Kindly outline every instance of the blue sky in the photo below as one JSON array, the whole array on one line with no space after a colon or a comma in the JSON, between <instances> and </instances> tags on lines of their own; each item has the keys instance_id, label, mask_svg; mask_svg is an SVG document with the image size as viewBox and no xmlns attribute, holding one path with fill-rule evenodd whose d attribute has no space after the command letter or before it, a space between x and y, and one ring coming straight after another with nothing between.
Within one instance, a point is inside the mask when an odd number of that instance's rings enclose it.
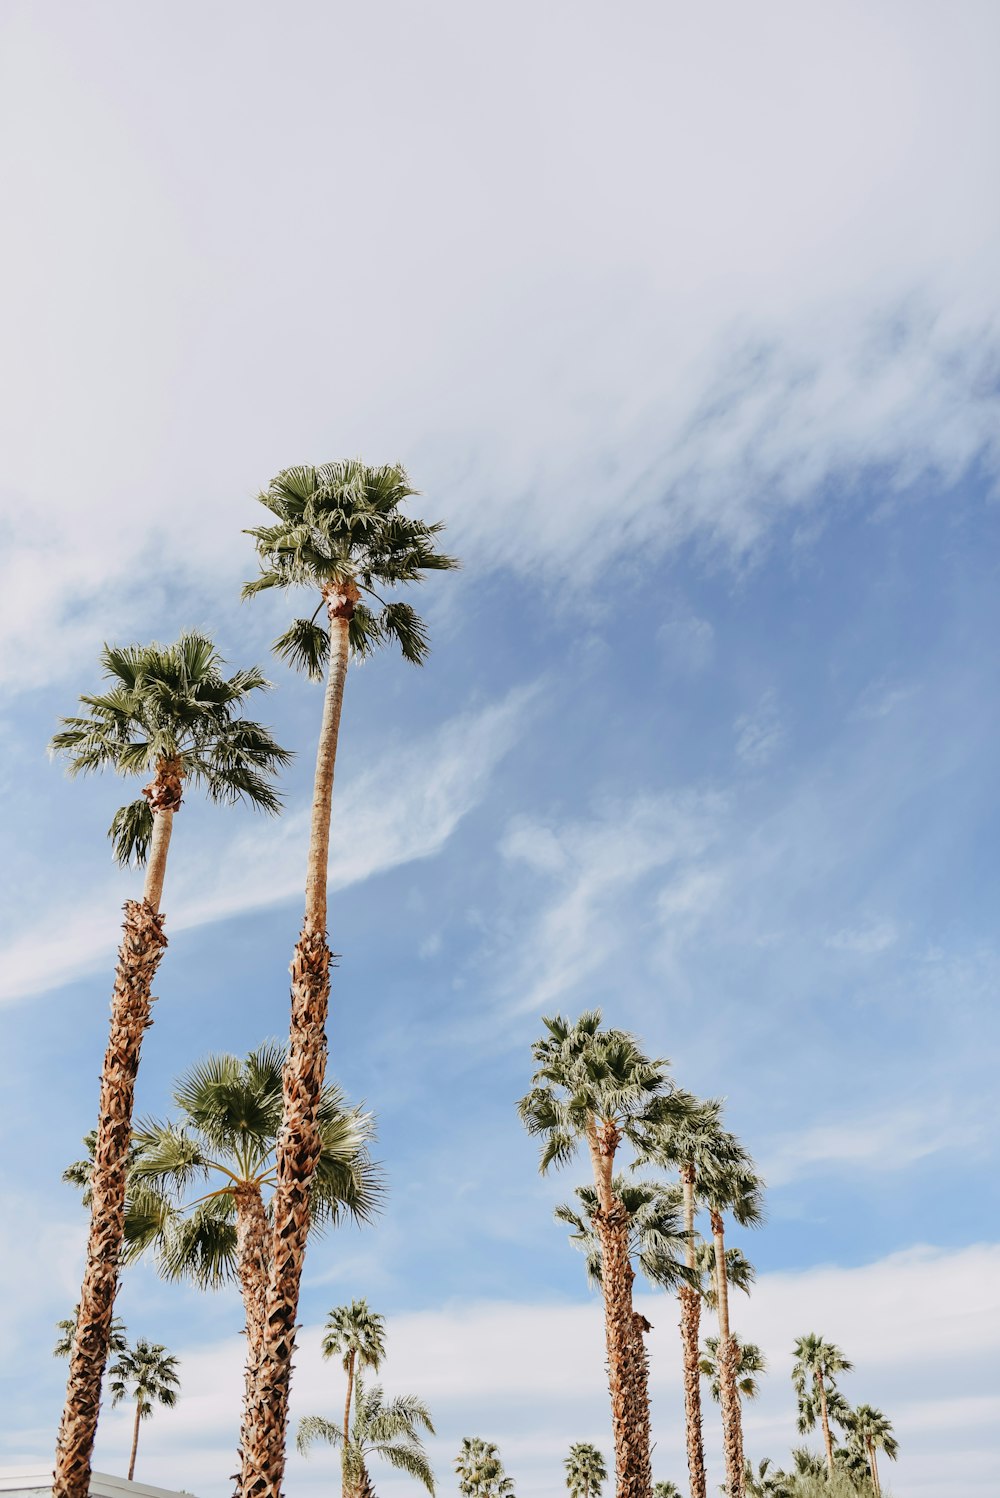
<instances>
[{"instance_id":1,"label":"blue sky","mask_svg":"<svg viewBox=\"0 0 1000 1498\"><path fill-rule=\"evenodd\" d=\"M440 1429L434 1452L443 1491L462 1435L498 1439L524 1498L553 1491L570 1440L609 1442L598 1310L552 1212L583 1171L543 1181L515 1113L542 1013L594 1006L638 1032L692 1090L718 1095L770 1181L767 1227L743 1242L761 1277L736 1318L772 1359L767 1389L748 1421L747 1452L782 1460L795 1439L788 1348L801 1331L822 1330L856 1361L844 1392L889 1412L903 1447L893 1489L916 1498L987 1494L995 1464L999 1225L995 1179L998 534L995 9L984 5L797 6L460 6L143 6L10 4L4 9L0 132L15 232L4 242L3 498L7 521L0 612L5 829L0 1025L11 1066L3 1096L6 1424L0 1462L48 1461L64 1373L48 1349L79 1283L83 1214L58 1175L92 1122L119 908L135 880L113 870L103 832L122 795L112 782L69 783L44 754L55 720L94 684L100 643L208 628L232 662L264 660L287 606L237 603L258 487L283 465L352 454L404 460L465 568L422 592L435 650L422 673L388 657L354 671L348 686L333 828L331 1072L375 1111L391 1193L378 1229L329 1237L309 1256L295 1415L335 1408L340 1375L318 1360L316 1328L331 1306L363 1293L389 1316L388 1387L426 1394ZM140 1083L140 1111L163 1112L176 1074L211 1049L241 1052L286 1029L287 963L297 929L318 691L274 663L266 717L297 755L280 824L187 802L178 822L165 901L170 937ZM131 1331L167 1341L183 1360L184 1400L144 1430L138 1476L216 1498L231 1468L240 1385L239 1298L167 1288L142 1269L127 1278L120 1306ZM656 1475L683 1477L675 1310L651 1300ZM96 1465L120 1469L128 1423L116 1411L103 1421ZM319 1491L335 1480L333 1457L292 1465L289 1491Z\"/></svg>"}]
</instances>

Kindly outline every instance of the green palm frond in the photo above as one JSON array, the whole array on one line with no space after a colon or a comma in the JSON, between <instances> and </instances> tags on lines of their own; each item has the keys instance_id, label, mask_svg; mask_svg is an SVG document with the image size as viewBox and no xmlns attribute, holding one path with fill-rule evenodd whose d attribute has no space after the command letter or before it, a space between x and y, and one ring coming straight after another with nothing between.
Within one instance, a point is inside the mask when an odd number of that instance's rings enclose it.
<instances>
[{"instance_id":1,"label":"green palm frond","mask_svg":"<svg viewBox=\"0 0 1000 1498\"><path fill-rule=\"evenodd\" d=\"M630 1258L637 1259L642 1273L651 1284L670 1290L690 1281L691 1276L682 1259L687 1240L681 1221L678 1187L653 1181L639 1181L620 1175L613 1178L612 1189L625 1208L629 1219L628 1247ZM576 1187L577 1208L565 1205L556 1208L555 1217L572 1228L571 1240L586 1256L588 1279L598 1287L601 1282L602 1257L599 1237L593 1224L598 1205L597 1190L592 1184Z\"/></svg>"},{"instance_id":2,"label":"green palm frond","mask_svg":"<svg viewBox=\"0 0 1000 1498\"><path fill-rule=\"evenodd\" d=\"M307 1416L300 1420L296 1436L296 1448L300 1454L307 1455L313 1444L323 1442L337 1447L343 1444L343 1434L341 1429L334 1423L317 1416Z\"/></svg>"},{"instance_id":3,"label":"green palm frond","mask_svg":"<svg viewBox=\"0 0 1000 1498\"><path fill-rule=\"evenodd\" d=\"M115 860L122 867L143 866L146 861L153 833L153 813L148 802L141 798L122 807L116 812L108 832L112 843Z\"/></svg>"},{"instance_id":4,"label":"green palm frond","mask_svg":"<svg viewBox=\"0 0 1000 1498\"><path fill-rule=\"evenodd\" d=\"M345 1454L347 1468L356 1474L362 1471L370 1457L375 1456L418 1480L433 1494L434 1480L419 1430L435 1433L428 1410L422 1401L413 1396L398 1396L388 1401L380 1384L366 1386L359 1372L356 1380L354 1408L348 1449ZM299 1451L305 1455L315 1441L321 1440L335 1446L343 1446L343 1434L331 1423L312 1415L299 1423L296 1443Z\"/></svg>"},{"instance_id":5,"label":"green palm frond","mask_svg":"<svg viewBox=\"0 0 1000 1498\"><path fill-rule=\"evenodd\" d=\"M766 1361L760 1348L755 1344L732 1337L737 1349L736 1386L741 1398L753 1400L758 1396L760 1389L757 1376L766 1372ZM721 1384L718 1366L720 1338L711 1336L707 1340L699 1364L701 1375L710 1381L711 1395L717 1402L721 1402Z\"/></svg>"},{"instance_id":6,"label":"green palm frond","mask_svg":"<svg viewBox=\"0 0 1000 1498\"><path fill-rule=\"evenodd\" d=\"M155 1403L170 1408L176 1403L179 1388L178 1361L164 1346L139 1339L133 1349L121 1352L109 1369L109 1385L112 1395L112 1404L117 1405L127 1398L135 1401L141 1419L148 1418Z\"/></svg>"},{"instance_id":7,"label":"green palm frond","mask_svg":"<svg viewBox=\"0 0 1000 1498\"><path fill-rule=\"evenodd\" d=\"M277 656L294 669L302 671L312 680L318 681L323 679L329 657L330 647L329 632L321 625L311 620L298 618L275 641L272 648Z\"/></svg>"},{"instance_id":8,"label":"green palm frond","mask_svg":"<svg viewBox=\"0 0 1000 1498\"><path fill-rule=\"evenodd\" d=\"M56 1325L60 1335L53 1350L53 1356L67 1359L71 1354L79 1313L79 1303L74 1308L72 1317L60 1320ZM108 1342L108 1352L115 1355L125 1352L127 1348L127 1329L122 1319L113 1315Z\"/></svg>"}]
</instances>

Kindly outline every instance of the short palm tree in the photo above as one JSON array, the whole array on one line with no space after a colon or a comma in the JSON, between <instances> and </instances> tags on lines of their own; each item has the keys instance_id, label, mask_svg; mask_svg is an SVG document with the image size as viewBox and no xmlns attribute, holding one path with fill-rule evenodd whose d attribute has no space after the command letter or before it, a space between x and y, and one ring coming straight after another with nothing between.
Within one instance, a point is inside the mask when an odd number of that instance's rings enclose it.
<instances>
[{"instance_id":1,"label":"short palm tree","mask_svg":"<svg viewBox=\"0 0 1000 1498\"><path fill-rule=\"evenodd\" d=\"M572 1444L564 1464L566 1471L566 1483L572 1498L601 1498L602 1486L607 1477L607 1469L602 1453L593 1445L584 1441Z\"/></svg>"},{"instance_id":2,"label":"short palm tree","mask_svg":"<svg viewBox=\"0 0 1000 1498\"><path fill-rule=\"evenodd\" d=\"M117 1282L124 1219L127 1160L142 1035L150 1022L152 982L166 943L160 906L173 823L186 784L201 787L212 801L231 804L242 800L273 814L280 809L272 778L289 757L262 725L243 716L248 698L269 685L256 667L224 677L221 658L207 637L189 632L171 646L105 647L101 659L108 690L81 698L85 713L65 719L50 743L53 751L66 757L71 775L109 768L123 775L153 775L141 798L118 812L109 828L118 862L147 865L142 900L127 900L112 999L110 1035L102 1070L91 1191L91 1217L77 1331L70 1359L67 1391L58 1440L54 1484L55 1498L86 1498Z\"/></svg>"},{"instance_id":3,"label":"short palm tree","mask_svg":"<svg viewBox=\"0 0 1000 1498\"><path fill-rule=\"evenodd\" d=\"M128 1475L129 1482L134 1477L140 1422L151 1415L156 1404L169 1408L175 1405L178 1393L177 1359L162 1345L139 1339L134 1348L122 1351L109 1371L112 1404L116 1406L128 1398L136 1402Z\"/></svg>"},{"instance_id":4,"label":"short palm tree","mask_svg":"<svg viewBox=\"0 0 1000 1498\"><path fill-rule=\"evenodd\" d=\"M828 1474L832 1477L834 1470L834 1454L831 1427L830 1397L836 1390L836 1378L839 1373L851 1370L852 1366L840 1349L817 1334L810 1333L798 1338L794 1347L795 1361L792 1372L792 1381L799 1400L798 1428L801 1433L814 1429L818 1420L822 1427L826 1456Z\"/></svg>"},{"instance_id":5,"label":"short palm tree","mask_svg":"<svg viewBox=\"0 0 1000 1498\"><path fill-rule=\"evenodd\" d=\"M898 1442L894 1436L891 1423L881 1411L867 1404L860 1404L853 1412L849 1425L850 1446L862 1452L866 1460L876 1498L880 1498L881 1489L877 1463L877 1451L882 1450L889 1459L895 1461L898 1456Z\"/></svg>"},{"instance_id":6,"label":"short palm tree","mask_svg":"<svg viewBox=\"0 0 1000 1498\"><path fill-rule=\"evenodd\" d=\"M655 1482L653 1488L653 1498L682 1498L681 1491L676 1484L668 1480Z\"/></svg>"},{"instance_id":7,"label":"short palm tree","mask_svg":"<svg viewBox=\"0 0 1000 1498\"><path fill-rule=\"evenodd\" d=\"M664 1061L647 1058L633 1036L622 1031L601 1029L601 1012L592 1010L573 1023L560 1016L542 1019L548 1033L532 1047L537 1066L531 1091L518 1103L520 1115L530 1133L543 1137L540 1170L568 1163L584 1141L591 1157L597 1203L591 1219L599 1241L615 1457L617 1498L650 1498L652 1489L646 1356L639 1317L635 1317L632 1300L633 1271L629 1251L630 1213L614 1189L615 1160L624 1141L640 1153L647 1147L653 1130L664 1125L684 1104L675 1099Z\"/></svg>"},{"instance_id":8,"label":"short palm tree","mask_svg":"<svg viewBox=\"0 0 1000 1498\"><path fill-rule=\"evenodd\" d=\"M434 549L440 526L405 517L400 507L415 493L403 467L348 461L290 468L277 475L258 497L272 520L249 531L256 544L261 571L244 589L245 598L265 590L307 588L317 603L311 617L297 618L274 644L278 654L313 679L326 681L313 791L303 925L293 956L289 1050L284 1079L284 1125L278 1152L271 1278L268 1289L265 1347L253 1373L254 1437L242 1457L242 1490L247 1498L279 1493L283 1473L289 1389L300 1285L310 1218L310 1190L320 1150L314 1114L324 1080L331 955L327 935L327 887L332 791L345 683L350 655L364 656L383 644L396 643L407 661L422 664L429 649L425 628L409 603L381 596L401 585L420 581L429 571L451 569L457 562ZM325 612L327 625L316 622Z\"/></svg>"},{"instance_id":9,"label":"short palm tree","mask_svg":"<svg viewBox=\"0 0 1000 1498\"><path fill-rule=\"evenodd\" d=\"M467 1437L462 1440L461 1449L454 1463L461 1498L508 1498L515 1493L514 1481L506 1474L496 1443L486 1441L478 1437Z\"/></svg>"},{"instance_id":10,"label":"short palm tree","mask_svg":"<svg viewBox=\"0 0 1000 1498\"><path fill-rule=\"evenodd\" d=\"M320 1417L310 1416L300 1420L296 1442L298 1451L305 1455L316 1441L322 1441L345 1450L344 1466L352 1498L375 1498L367 1465L371 1457L376 1457L423 1484L430 1494L434 1494L434 1479L420 1433L421 1428L431 1435L435 1432L426 1406L414 1396L400 1396L388 1401L380 1384L365 1387L360 1373L355 1383L354 1413L348 1444L344 1445L343 1433L339 1426Z\"/></svg>"},{"instance_id":11,"label":"short palm tree","mask_svg":"<svg viewBox=\"0 0 1000 1498\"><path fill-rule=\"evenodd\" d=\"M206 1288L237 1278L241 1288L246 1321L248 1374L258 1361L264 1334L265 1300L270 1267L275 1161L282 1109L283 1047L264 1043L244 1059L229 1055L213 1055L191 1068L179 1080L173 1093L180 1119L167 1122L143 1121L134 1133L125 1230L126 1262L152 1250L165 1279L188 1278ZM382 1194L381 1176L368 1151L375 1131L372 1115L347 1104L338 1086L326 1083L316 1115L321 1147L311 1204L311 1231L317 1235L347 1219L363 1224L373 1220ZM188 1208L193 1187L202 1193ZM250 1416L244 1407L244 1433Z\"/></svg>"},{"instance_id":12,"label":"short palm tree","mask_svg":"<svg viewBox=\"0 0 1000 1498\"><path fill-rule=\"evenodd\" d=\"M755 1344L732 1337L736 1352L735 1375L737 1394L741 1400L754 1400L761 1390L756 1376L766 1371L766 1362L760 1348ZM720 1338L710 1336L706 1341L700 1362L701 1375L710 1381L710 1390L714 1400L721 1402L721 1385L718 1362Z\"/></svg>"},{"instance_id":13,"label":"short palm tree","mask_svg":"<svg viewBox=\"0 0 1000 1498\"><path fill-rule=\"evenodd\" d=\"M733 1138L721 1127L722 1101L718 1099L700 1100L686 1093L687 1109L677 1111L654 1136L647 1158L658 1166L678 1170L683 1202L688 1282L678 1287L684 1380L686 1441L691 1498L707 1498L699 1369L699 1351L701 1300L698 1287L706 1284L706 1263L694 1226L699 1201L696 1191L700 1173L716 1171L733 1156Z\"/></svg>"},{"instance_id":14,"label":"short palm tree","mask_svg":"<svg viewBox=\"0 0 1000 1498\"><path fill-rule=\"evenodd\" d=\"M352 1301L349 1305L335 1308L328 1314L322 1346L323 1358L340 1357L347 1377L347 1389L344 1408L342 1457L343 1465L343 1498L349 1498L350 1484L346 1458L349 1447L349 1421L356 1373L365 1368L377 1371L385 1355L385 1321L383 1316L370 1310L364 1298Z\"/></svg>"},{"instance_id":15,"label":"short palm tree","mask_svg":"<svg viewBox=\"0 0 1000 1498\"><path fill-rule=\"evenodd\" d=\"M745 1491L748 1498L794 1498L793 1480L779 1468L775 1467L771 1459L764 1457L759 1463L756 1470L748 1459L745 1464Z\"/></svg>"},{"instance_id":16,"label":"short palm tree","mask_svg":"<svg viewBox=\"0 0 1000 1498\"><path fill-rule=\"evenodd\" d=\"M714 1291L719 1329L717 1361L728 1498L743 1498L745 1471L742 1430L742 1415L737 1385L739 1353L730 1325L728 1259L725 1243L724 1215L728 1211L740 1226L757 1226L763 1219L762 1182L756 1173L752 1161L733 1136L729 1135L723 1142L724 1152L714 1169L700 1171L695 1190L709 1210L714 1248Z\"/></svg>"}]
</instances>

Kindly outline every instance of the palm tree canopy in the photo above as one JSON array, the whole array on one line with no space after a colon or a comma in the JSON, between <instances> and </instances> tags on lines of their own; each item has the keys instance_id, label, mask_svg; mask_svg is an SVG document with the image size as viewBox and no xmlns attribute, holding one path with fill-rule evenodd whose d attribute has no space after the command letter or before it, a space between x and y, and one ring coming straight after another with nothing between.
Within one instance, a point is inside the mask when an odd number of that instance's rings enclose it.
<instances>
[{"instance_id":1,"label":"palm tree canopy","mask_svg":"<svg viewBox=\"0 0 1000 1498\"><path fill-rule=\"evenodd\" d=\"M139 1339L132 1350L127 1349L120 1354L109 1370L113 1406L132 1398L136 1403L140 1419L147 1418L152 1412L154 1402L169 1408L176 1403L179 1386L176 1357L168 1353L164 1346Z\"/></svg>"},{"instance_id":2,"label":"palm tree canopy","mask_svg":"<svg viewBox=\"0 0 1000 1498\"><path fill-rule=\"evenodd\" d=\"M682 1498L681 1491L679 1487L671 1481L667 1480L654 1482L653 1489L653 1498Z\"/></svg>"},{"instance_id":3,"label":"palm tree canopy","mask_svg":"<svg viewBox=\"0 0 1000 1498\"><path fill-rule=\"evenodd\" d=\"M567 1486L573 1498L584 1493L600 1498L602 1484L607 1478L607 1468L603 1457L599 1449L587 1442L577 1442L570 1446L569 1454L564 1462Z\"/></svg>"},{"instance_id":4,"label":"palm tree canopy","mask_svg":"<svg viewBox=\"0 0 1000 1498\"><path fill-rule=\"evenodd\" d=\"M265 1195L274 1182L274 1151L282 1116L282 1072L285 1048L267 1042L245 1057L214 1055L185 1072L174 1090L181 1121L141 1121L134 1130L128 1184L123 1257L129 1263L151 1249L165 1278L188 1278L205 1287L216 1287L237 1276L236 1190L243 1184L255 1184ZM347 1218L359 1223L369 1223L378 1211L384 1190L380 1168L370 1158L375 1123L371 1114L347 1104L338 1085L326 1083L318 1113L322 1149L311 1198L312 1228L317 1234ZM63 1175L79 1185L88 1182L90 1161L79 1161ZM183 1204L197 1184L211 1188L195 1203Z\"/></svg>"},{"instance_id":5,"label":"palm tree canopy","mask_svg":"<svg viewBox=\"0 0 1000 1498\"><path fill-rule=\"evenodd\" d=\"M429 524L404 516L400 507L416 493L404 468L398 464L371 466L356 460L292 467L278 474L258 497L275 521L246 531L256 542L261 574L243 587L244 598L268 589L354 584L369 601L356 603L350 622L350 646L359 658L394 640L406 660L420 665L430 648L422 621L408 603L381 598L381 591L421 580L426 572L458 567L456 559L435 550L435 538L444 527L439 523ZM311 618L299 618L275 643L275 653L314 679L321 679L330 652L329 632L315 620L319 607Z\"/></svg>"},{"instance_id":6,"label":"palm tree canopy","mask_svg":"<svg viewBox=\"0 0 1000 1498\"><path fill-rule=\"evenodd\" d=\"M630 1257L637 1258L642 1272L650 1283L671 1290L688 1280L688 1272L680 1257L687 1240L681 1221L679 1187L652 1181L638 1181L620 1175L613 1178L613 1192L624 1205L629 1218L628 1248ZM564 1204L555 1209L555 1218L571 1227L570 1241L586 1254L588 1278L597 1287L601 1282L601 1247L593 1219L599 1205L597 1190L591 1183L575 1188L578 1208Z\"/></svg>"},{"instance_id":7,"label":"palm tree canopy","mask_svg":"<svg viewBox=\"0 0 1000 1498\"><path fill-rule=\"evenodd\" d=\"M87 713L65 718L50 743L50 751L66 757L70 775L111 768L123 776L146 774L171 764L182 778L202 788L213 802L228 804L243 801L272 814L280 811L281 801L273 786L274 775L292 759L263 725L243 715L250 694L271 686L256 666L224 677L224 662L209 637L191 631L171 645L105 646L101 654L102 673L109 685L105 692L79 698ZM109 830L118 862L145 862L152 834L153 813L148 796L118 810Z\"/></svg>"},{"instance_id":8,"label":"palm tree canopy","mask_svg":"<svg viewBox=\"0 0 1000 1498\"><path fill-rule=\"evenodd\" d=\"M828 1418L844 1426L851 1418L850 1407L836 1389L836 1376L841 1372L850 1371L853 1366L838 1347L826 1341L819 1334L811 1333L797 1338L793 1350L795 1358L791 1376L799 1401L798 1428L801 1434L813 1429L821 1417L820 1384L825 1392Z\"/></svg>"},{"instance_id":9,"label":"palm tree canopy","mask_svg":"<svg viewBox=\"0 0 1000 1498\"><path fill-rule=\"evenodd\" d=\"M360 1367L368 1367L377 1371L385 1356L385 1317L369 1309L366 1299L353 1300L350 1305L335 1308L328 1314L322 1345L323 1358L341 1357L344 1370L348 1372L353 1356Z\"/></svg>"},{"instance_id":10,"label":"palm tree canopy","mask_svg":"<svg viewBox=\"0 0 1000 1498\"><path fill-rule=\"evenodd\" d=\"M388 1401L380 1384L366 1387L360 1375L356 1381L354 1411L346 1457L348 1469L357 1479L371 1455L380 1458L397 1470L420 1481L433 1496L435 1490L433 1476L420 1433L420 1428L433 1436L434 1428L426 1405L414 1396L399 1396ZM296 1440L297 1449L305 1456L316 1441L323 1441L336 1447L343 1447L343 1433L338 1426L319 1417L305 1417L299 1424Z\"/></svg>"},{"instance_id":11,"label":"palm tree canopy","mask_svg":"<svg viewBox=\"0 0 1000 1498\"><path fill-rule=\"evenodd\" d=\"M79 1303L74 1308L73 1317L62 1319L56 1323L60 1335L53 1350L53 1356L67 1358L71 1355L79 1312ZM127 1350L127 1329L121 1317L114 1316L112 1319L108 1345L109 1354L121 1354Z\"/></svg>"},{"instance_id":12,"label":"palm tree canopy","mask_svg":"<svg viewBox=\"0 0 1000 1498\"><path fill-rule=\"evenodd\" d=\"M666 1060L647 1058L632 1035L620 1030L602 1030L600 1011L587 1011L574 1023L559 1015L542 1019L548 1033L533 1045L533 1056L537 1064L532 1090L518 1102L519 1115L530 1133L543 1137L540 1168L544 1174L551 1165L563 1166L574 1157L580 1141L596 1128L612 1146L623 1137L641 1154L647 1147L655 1130L687 1108L687 1095L675 1090L666 1070Z\"/></svg>"},{"instance_id":13,"label":"palm tree canopy","mask_svg":"<svg viewBox=\"0 0 1000 1498\"><path fill-rule=\"evenodd\" d=\"M713 1310L717 1304L716 1249L713 1241L699 1243L697 1247L695 1272L698 1277L700 1290L706 1305ZM738 1246L725 1249L726 1274L728 1287L737 1289L748 1295L756 1277L756 1270Z\"/></svg>"},{"instance_id":14,"label":"palm tree canopy","mask_svg":"<svg viewBox=\"0 0 1000 1498\"><path fill-rule=\"evenodd\" d=\"M735 1136L722 1130L719 1141L721 1152L713 1166L705 1165L698 1173L695 1189L699 1199L713 1214L729 1213L741 1227L758 1227L764 1220L763 1183L750 1156Z\"/></svg>"},{"instance_id":15,"label":"palm tree canopy","mask_svg":"<svg viewBox=\"0 0 1000 1498\"><path fill-rule=\"evenodd\" d=\"M864 1450L865 1446L870 1446L883 1451L890 1460L897 1460L899 1447L891 1423L881 1411L867 1404L861 1404L855 1408L846 1427L849 1431L851 1445Z\"/></svg>"},{"instance_id":16,"label":"palm tree canopy","mask_svg":"<svg viewBox=\"0 0 1000 1498\"><path fill-rule=\"evenodd\" d=\"M514 1493L514 1482L505 1472L496 1443L488 1442L478 1437L467 1437L462 1439L462 1445L454 1464L458 1479L459 1492L466 1498L505 1498Z\"/></svg>"},{"instance_id":17,"label":"palm tree canopy","mask_svg":"<svg viewBox=\"0 0 1000 1498\"><path fill-rule=\"evenodd\" d=\"M761 1350L755 1343L743 1342L733 1335L732 1339L737 1349L736 1385L740 1395L746 1399L755 1399L761 1390L756 1376L766 1371L766 1361ZM720 1341L719 1337L708 1337L699 1365L702 1376L711 1380L711 1395L717 1402L721 1402L721 1386L718 1367L718 1357Z\"/></svg>"}]
</instances>

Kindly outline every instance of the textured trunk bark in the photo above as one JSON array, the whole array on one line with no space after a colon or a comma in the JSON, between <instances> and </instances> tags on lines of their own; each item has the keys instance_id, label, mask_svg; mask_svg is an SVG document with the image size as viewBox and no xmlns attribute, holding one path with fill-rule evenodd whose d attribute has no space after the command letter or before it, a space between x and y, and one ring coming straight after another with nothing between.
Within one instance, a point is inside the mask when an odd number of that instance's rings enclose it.
<instances>
[{"instance_id":1,"label":"textured trunk bark","mask_svg":"<svg viewBox=\"0 0 1000 1498\"><path fill-rule=\"evenodd\" d=\"M141 1407L137 1399L133 1428L133 1432L128 1472L127 1477L128 1481L132 1481L134 1477L141 1414L140 1413Z\"/></svg>"},{"instance_id":2,"label":"textured trunk bark","mask_svg":"<svg viewBox=\"0 0 1000 1498\"><path fill-rule=\"evenodd\" d=\"M291 1016L288 1056L283 1073L283 1120L277 1143L271 1272L266 1305L263 1346L258 1375L250 1399L250 1422L242 1454L240 1486L243 1498L279 1498L284 1470L288 1406L300 1284L309 1224L310 1188L322 1147L315 1119L325 1077L330 955L326 931L328 858L333 784L344 688L349 656L349 625L359 593L352 582L323 591L330 620L331 654L317 757L307 870L304 925L291 964Z\"/></svg>"},{"instance_id":3,"label":"textured trunk bark","mask_svg":"<svg viewBox=\"0 0 1000 1498\"><path fill-rule=\"evenodd\" d=\"M720 1337L719 1342L718 1363L726 1472L726 1492L729 1498L743 1498L745 1483L745 1465L743 1448L741 1410L737 1385L738 1352L730 1330L728 1296L728 1282L725 1257L724 1230L721 1214L713 1209L711 1217L716 1264L716 1283Z\"/></svg>"},{"instance_id":4,"label":"textured trunk bark","mask_svg":"<svg viewBox=\"0 0 1000 1498\"><path fill-rule=\"evenodd\" d=\"M356 1357L356 1353L353 1349L349 1355L347 1392L345 1402L343 1425L342 1474L342 1498L350 1498L350 1486L347 1463L347 1457L350 1440L349 1425L351 1404L353 1391Z\"/></svg>"},{"instance_id":5,"label":"textured trunk bark","mask_svg":"<svg viewBox=\"0 0 1000 1498\"><path fill-rule=\"evenodd\" d=\"M246 1444L252 1418L253 1394L259 1374L262 1354L267 1289L270 1269L270 1232L259 1185L250 1181L239 1184L234 1191L237 1225L237 1249L238 1269L245 1315L246 1340L245 1387L241 1426L240 1452Z\"/></svg>"},{"instance_id":6,"label":"textured trunk bark","mask_svg":"<svg viewBox=\"0 0 1000 1498\"><path fill-rule=\"evenodd\" d=\"M700 1315L701 1301L698 1292L692 1287L682 1286L679 1292L682 1343L687 1455L691 1498L706 1498L707 1484L704 1456L699 1358ZM695 1167L689 1164L682 1167L680 1174L683 1191L687 1265L693 1272L696 1262L694 1235L695 1207Z\"/></svg>"},{"instance_id":7,"label":"textured trunk bark","mask_svg":"<svg viewBox=\"0 0 1000 1498\"><path fill-rule=\"evenodd\" d=\"M376 1498L375 1490L366 1466L363 1462L361 1466L360 1476L352 1498Z\"/></svg>"},{"instance_id":8,"label":"textured trunk bark","mask_svg":"<svg viewBox=\"0 0 1000 1498\"><path fill-rule=\"evenodd\" d=\"M614 1195L612 1183L617 1134L605 1124L591 1130L589 1137L599 1204L594 1220L602 1251L602 1284L616 1476L616 1498L652 1498L649 1432L649 1412L646 1356L638 1320L632 1306L632 1284L634 1277L628 1250L629 1217L622 1202Z\"/></svg>"},{"instance_id":9,"label":"textured trunk bark","mask_svg":"<svg viewBox=\"0 0 1000 1498\"><path fill-rule=\"evenodd\" d=\"M822 1373L817 1372L817 1382L820 1394L821 1420L829 1475L833 1477L834 1467L834 1461L832 1437L829 1423L826 1391Z\"/></svg>"},{"instance_id":10,"label":"textured trunk bark","mask_svg":"<svg viewBox=\"0 0 1000 1498\"><path fill-rule=\"evenodd\" d=\"M53 1489L54 1498L88 1498L91 1460L107 1356L123 1233L127 1166L136 1079L143 1033L150 1023L151 986L166 943L162 918L153 904L127 900L112 998L110 1036L102 1068L94 1161L91 1178L91 1216L79 1312L71 1353L66 1397L57 1444ZM163 840L169 841L170 813L165 814Z\"/></svg>"},{"instance_id":11,"label":"textured trunk bark","mask_svg":"<svg viewBox=\"0 0 1000 1498\"><path fill-rule=\"evenodd\" d=\"M876 1450L874 1444L869 1444L869 1453L872 1481L875 1498L881 1498L881 1493L880 1480L878 1471Z\"/></svg>"}]
</instances>

